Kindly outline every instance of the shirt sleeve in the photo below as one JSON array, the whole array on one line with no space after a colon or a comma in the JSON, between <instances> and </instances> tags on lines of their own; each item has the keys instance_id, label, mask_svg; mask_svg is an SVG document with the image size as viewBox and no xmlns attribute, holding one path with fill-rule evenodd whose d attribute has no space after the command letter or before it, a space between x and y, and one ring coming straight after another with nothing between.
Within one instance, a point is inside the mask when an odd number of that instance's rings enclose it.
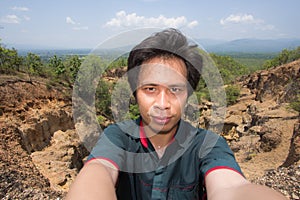
<instances>
[{"instance_id":1,"label":"shirt sleeve","mask_svg":"<svg viewBox=\"0 0 300 200\"><path fill-rule=\"evenodd\" d=\"M240 167L236 161L233 153L224 138L212 132L208 131L206 131L204 141L199 152L200 164L200 170L203 177L204 177L210 172L216 169L229 169L237 172L243 175L242 171L241 171Z\"/></svg>"},{"instance_id":2,"label":"shirt sleeve","mask_svg":"<svg viewBox=\"0 0 300 200\"><path fill-rule=\"evenodd\" d=\"M106 128L99 138L98 141L92 150L87 160L87 162L94 159L103 159L108 161L112 164L118 169L122 167L124 160L124 153L126 146L126 140L125 135L120 129L117 125L111 125L107 128Z\"/></svg>"}]
</instances>

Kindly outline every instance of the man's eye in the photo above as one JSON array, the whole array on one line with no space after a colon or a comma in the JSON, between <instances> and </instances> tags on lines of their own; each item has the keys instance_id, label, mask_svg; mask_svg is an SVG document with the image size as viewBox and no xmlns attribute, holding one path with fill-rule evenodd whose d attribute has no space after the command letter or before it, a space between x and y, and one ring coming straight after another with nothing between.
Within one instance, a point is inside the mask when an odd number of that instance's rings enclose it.
<instances>
[{"instance_id":1,"label":"man's eye","mask_svg":"<svg viewBox=\"0 0 300 200\"><path fill-rule=\"evenodd\" d=\"M170 91L173 93L177 93L181 91L182 91L182 89L178 87L173 87L169 89L171 90Z\"/></svg>"},{"instance_id":2,"label":"man's eye","mask_svg":"<svg viewBox=\"0 0 300 200\"><path fill-rule=\"evenodd\" d=\"M143 89L149 92L153 92L157 89L154 87L146 87Z\"/></svg>"}]
</instances>

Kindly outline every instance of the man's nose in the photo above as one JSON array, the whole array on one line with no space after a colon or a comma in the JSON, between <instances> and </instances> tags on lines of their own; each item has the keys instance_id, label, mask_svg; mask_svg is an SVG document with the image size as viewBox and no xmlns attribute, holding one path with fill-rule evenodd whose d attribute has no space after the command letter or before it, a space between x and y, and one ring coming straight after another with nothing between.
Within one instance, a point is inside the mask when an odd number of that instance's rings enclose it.
<instances>
[{"instance_id":1,"label":"man's nose","mask_svg":"<svg viewBox=\"0 0 300 200\"><path fill-rule=\"evenodd\" d=\"M156 104L155 102L156 107L162 110L170 108L170 97L167 91L164 90L162 91L157 95L156 100Z\"/></svg>"}]
</instances>

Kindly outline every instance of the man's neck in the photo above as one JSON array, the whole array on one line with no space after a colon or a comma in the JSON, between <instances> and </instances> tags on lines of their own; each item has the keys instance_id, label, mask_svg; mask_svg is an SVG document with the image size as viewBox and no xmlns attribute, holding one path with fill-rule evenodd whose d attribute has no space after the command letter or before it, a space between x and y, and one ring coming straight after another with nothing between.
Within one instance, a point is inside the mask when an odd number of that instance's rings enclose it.
<instances>
[{"instance_id":1,"label":"man's neck","mask_svg":"<svg viewBox=\"0 0 300 200\"><path fill-rule=\"evenodd\" d=\"M172 131L165 133L167 132L161 133L156 133L148 127L143 127L145 128L144 130L146 135L149 139L151 143L155 149L156 151L160 150L164 148L165 149L171 142L174 138L177 129L175 127Z\"/></svg>"}]
</instances>

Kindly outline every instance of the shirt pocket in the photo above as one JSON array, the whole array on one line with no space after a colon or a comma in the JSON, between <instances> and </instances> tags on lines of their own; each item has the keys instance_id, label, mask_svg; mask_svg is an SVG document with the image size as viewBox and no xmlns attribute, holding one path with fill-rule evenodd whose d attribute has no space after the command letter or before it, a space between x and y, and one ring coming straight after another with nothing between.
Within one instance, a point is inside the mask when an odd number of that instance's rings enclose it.
<instances>
[{"instance_id":1,"label":"shirt pocket","mask_svg":"<svg viewBox=\"0 0 300 200\"><path fill-rule=\"evenodd\" d=\"M198 200L199 198L199 184L191 184L189 185L177 185L170 187L170 188L167 200Z\"/></svg>"}]
</instances>

